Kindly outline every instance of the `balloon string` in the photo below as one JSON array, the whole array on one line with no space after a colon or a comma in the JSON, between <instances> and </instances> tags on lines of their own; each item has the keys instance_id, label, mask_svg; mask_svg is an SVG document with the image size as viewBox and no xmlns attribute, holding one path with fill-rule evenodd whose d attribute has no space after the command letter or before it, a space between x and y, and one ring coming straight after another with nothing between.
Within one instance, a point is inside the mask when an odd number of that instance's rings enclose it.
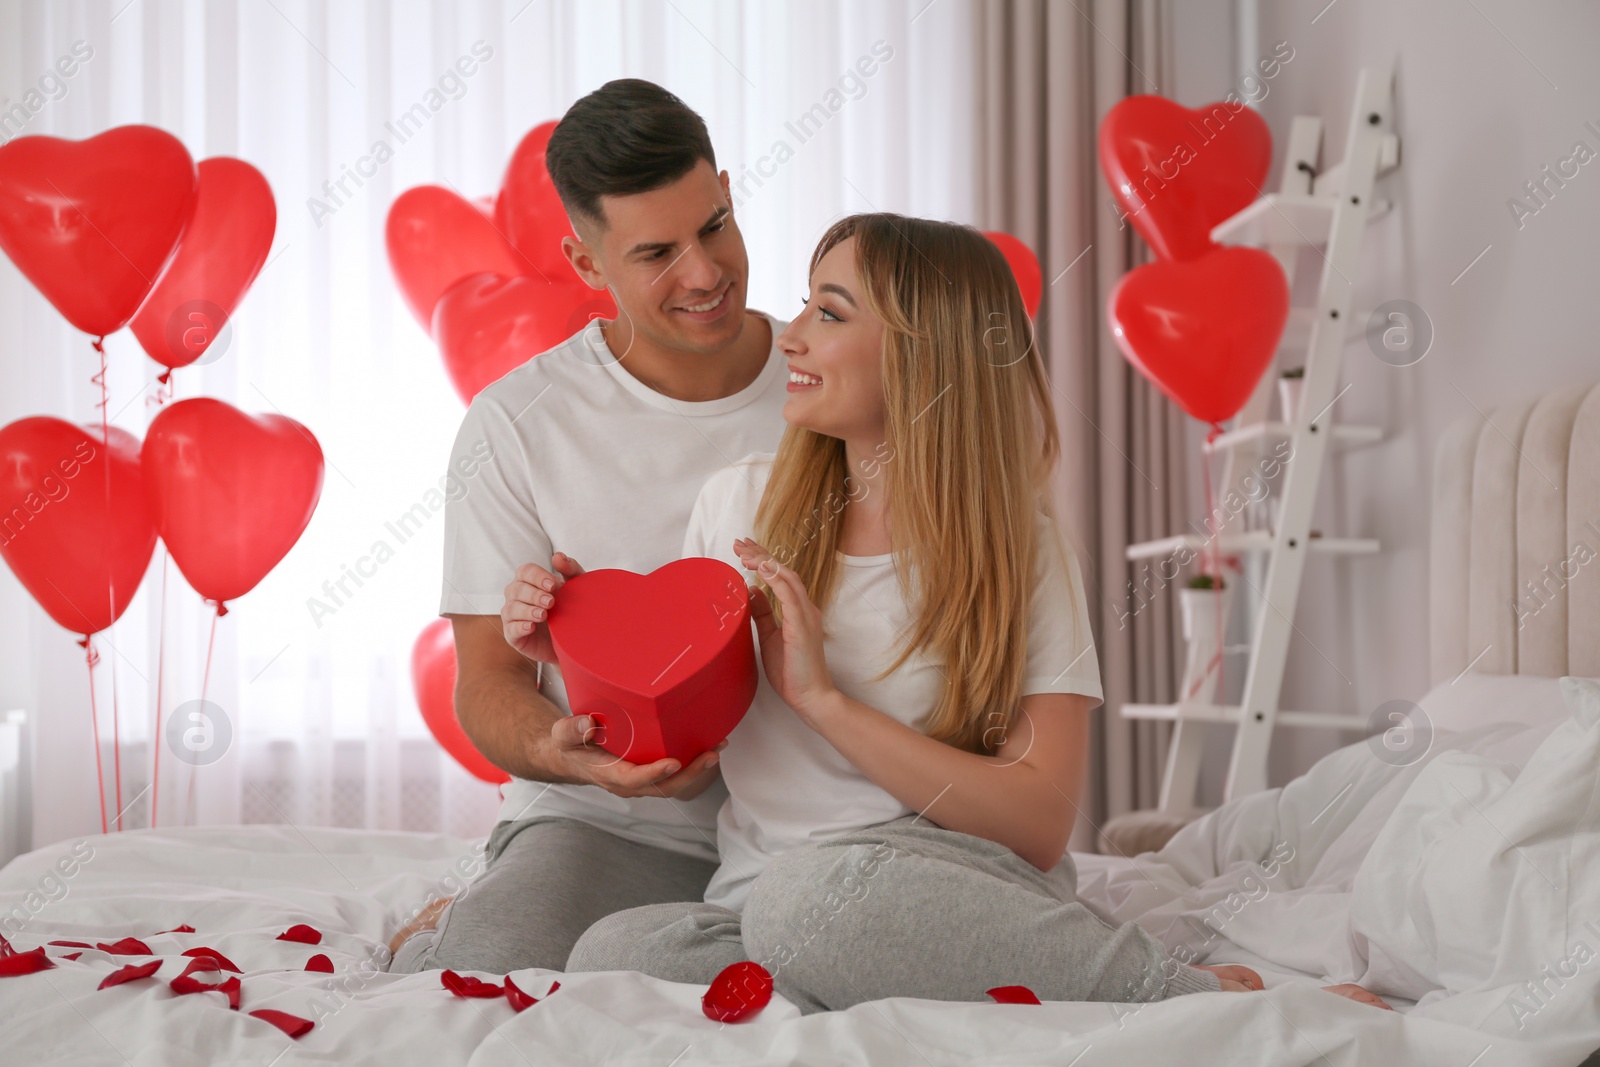
<instances>
[{"instance_id":1,"label":"balloon string","mask_svg":"<svg viewBox=\"0 0 1600 1067\"><path fill-rule=\"evenodd\" d=\"M1221 698L1225 699L1225 664L1223 652L1225 643L1222 593L1223 583L1220 555L1220 523L1213 528L1209 548L1209 572L1213 580L1214 628L1216 651L1184 697L1185 701L1191 699L1199 690L1214 669L1217 673L1217 687ZM1213 423L1205 442L1206 447L1202 451L1202 474L1207 514L1214 519L1217 515L1210 468L1213 443L1223 430L1220 424Z\"/></svg>"},{"instance_id":2,"label":"balloon string","mask_svg":"<svg viewBox=\"0 0 1600 1067\"><path fill-rule=\"evenodd\" d=\"M108 628L116 618L115 573L111 562L113 558L111 518L112 508L111 463L112 459L109 444L109 397L107 381L107 360L103 335L93 339L91 343L98 356L99 370L90 380L99 386L100 399L97 405L100 411L102 427L102 441L104 449L104 476L105 506L104 540L107 563L108 593ZM116 678L116 667L114 659L111 666L111 676L113 707L113 754L118 830L122 828L122 797L120 767L120 707ZM104 814L102 797L102 819Z\"/></svg>"},{"instance_id":3,"label":"balloon string","mask_svg":"<svg viewBox=\"0 0 1600 1067\"><path fill-rule=\"evenodd\" d=\"M107 563L109 612L107 625L116 618L115 601L114 572L110 561L113 556L110 533L111 501L111 459L109 445L109 429L107 412L109 401L107 382L107 361L102 336L92 340L92 345L99 357L99 372L91 377L91 383L99 386L100 399L96 405L100 411L102 426L102 443L106 453L104 457L105 519L105 548Z\"/></svg>"},{"instance_id":4,"label":"balloon string","mask_svg":"<svg viewBox=\"0 0 1600 1067\"><path fill-rule=\"evenodd\" d=\"M100 659L93 645L91 635L86 635L80 643L86 650L86 660L91 710L92 736L94 746L99 798L100 819L103 834L109 832L105 806L105 796L98 717L94 683L94 668Z\"/></svg>"},{"instance_id":5,"label":"balloon string","mask_svg":"<svg viewBox=\"0 0 1600 1067\"><path fill-rule=\"evenodd\" d=\"M168 551L163 543L161 596L158 618L158 678L154 722L152 729L153 765L151 780L152 788L152 801L149 825L153 830L156 826L158 813L160 752L164 741L161 728L164 681L164 654L166 609L167 603Z\"/></svg>"},{"instance_id":6,"label":"balloon string","mask_svg":"<svg viewBox=\"0 0 1600 1067\"><path fill-rule=\"evenodd\" d=\"M174 387L171 380L171 371L170 369L157 377L158 387L154 393L145 397L146 407L153 404L159 407L163 405L174 396Z\"/></svg>"},{"instance_id":7,"label":"balloon string","mask_svg":"<svg viewBox=\"0 0 1600 1067\"><path fill-rule=\"evenodd\" d=\"M120 762L120 712L117 679L116 657L114 655L110 661L113 713L113 755L116 803L117 807L116 823L119 833L122 829L122 818L123 810Z\"/></svg>"},{"instance_id":8,"label":"balloon string","mask_svg":"<svg viewBox=\"0 0 1600 1067\"><path fill-rule=\"evenodd\" d=\"M200 698L202 703L205 701L209 685L209 676L213 659L214 642L218 621L222 615L226 614L226 610L221 603L216 603L217 610L211 622L206 658L204 668L201 694Z\"/></svg>"},{"instance_id":9,"label":"balloon string","mask_svg":"<svg viewBox=\"0 0 1600 1067\"><path fill-rule=\"evenodd\" d=\"M211 622L204 668L202 686L200 698L202 714L208 714L204 706L209 686L209 677L213 658L214 644L218 620L227 611L221 602L206 601L215 604L217 610ZM186 824L192 824L196 789L196 768L191 764L186 802Z\"/></svg>"},{"instance_id":10,"label":"balloon string","mask_svg":"<svg viewBox=\"0 0 1600 1067\"><path fill-rule=\"evenodd\" d=\"M1237 556L1222 556L1220 549L1220 523L1211 536L1209 550L1209 571L1219 595L1214 597L1214 621L1217 638L1217 649L1208 663L1204 672L1185 696L1185 701L1193 696L1214 669L1217 673L1217 687L1226 699L1226 679L1224 599L1220 592L1225 588L1223 574L1224 566L1236 574L1242 573ZM1215 517L1217 513L1209 459L1214 442L1224 431L1220 424L1214 423L1206 438L1206 447L1202 455L1202 474L1208 515Z\"/></svg>"}]
</instances>

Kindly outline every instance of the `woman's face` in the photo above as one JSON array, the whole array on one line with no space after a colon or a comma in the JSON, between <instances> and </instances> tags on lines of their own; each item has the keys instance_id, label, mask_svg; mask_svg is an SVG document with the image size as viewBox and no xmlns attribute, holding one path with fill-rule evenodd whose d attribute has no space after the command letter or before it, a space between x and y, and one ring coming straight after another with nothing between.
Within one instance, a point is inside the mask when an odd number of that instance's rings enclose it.
<instances>
[{"instance_id":1,"label":"woman's face","mask_svg":"<svg viewBox=\"0 0 1600 1067\"><path fill-rule=\"evenodd\" d=\"M786 422L832 437L869 443L882 441L886 421L882 380L882 321L868 309L855 267L855 238L848 238L831 248L814 269L807 304L776 341L787 358L790 372L789 397L782 412Z\"/></svg>"}]
</instances>

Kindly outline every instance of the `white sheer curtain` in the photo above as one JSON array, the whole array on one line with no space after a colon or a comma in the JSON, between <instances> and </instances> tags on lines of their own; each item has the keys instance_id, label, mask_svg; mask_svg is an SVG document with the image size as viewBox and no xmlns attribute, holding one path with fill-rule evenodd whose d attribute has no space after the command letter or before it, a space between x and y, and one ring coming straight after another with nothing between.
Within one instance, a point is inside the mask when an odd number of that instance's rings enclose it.
<instances>
[{"instance_id":1,"label":"white sheer curtain","mask_svg":"<svg viewBox=\"0 0 1600 1067\"><path fill-rule=\"evenodd\" d=\"M429 739L410 692L408 651L438 605L442 513L402 541L387 525L436 488L461 412L432 345L399 300L383 252L383 221L394 196L417 183L445 182L469 197L493 193L519 136L611 77L642 76L666 85L707 118L721 165L730 171L752 263L751 304L788 318L797 309L810 249L832 218L851 211L885 209L998 226L978 213L981 168L972 46L983 0L736 2L732 0L484 0L479 3L276 0L9 0L0 6L0 111L23 104L0 132L82 138L125 123L153 123L181 137L193 156L236 155L263 170L278 197L279 227L268 264L234 320L231 343L219 359L175 373L176 398L213 395L250 412L282 412L306 424L321 442L328 466L320 507L298 546L218 624L207 698L225 714L233 738L223 758L197 771L191 810L187 766L162 751L158 823L258 821L483 833L493 819L495 791L462 773ZM26 708L34 740L34 845L100 829L83 651L32 602L8 569L0 578L0 708ZM199 696L211 612L168 563L164 663L158 658L164 554L160 547L140 592L119 624L96 639L102 658L96 674L109 814L115 815L112 668L120 721L123 826L150 825L150 743L159 677L162 715ZM37 413L97 422L94 353L8 262L0 258L0 424ZM107 340L111 421L141 437L154 414L155 366L126 331ZM307 607L381 540L394 554L320 620ZM431 110L421 129L401 143L384 125L421 103ZM79 41L93 53L67 79L49 75ZM480 41L493 52L467 77L451 70ZM382 139L394 154L380 166L359 165Z\"/></svg>"}]
</instances>

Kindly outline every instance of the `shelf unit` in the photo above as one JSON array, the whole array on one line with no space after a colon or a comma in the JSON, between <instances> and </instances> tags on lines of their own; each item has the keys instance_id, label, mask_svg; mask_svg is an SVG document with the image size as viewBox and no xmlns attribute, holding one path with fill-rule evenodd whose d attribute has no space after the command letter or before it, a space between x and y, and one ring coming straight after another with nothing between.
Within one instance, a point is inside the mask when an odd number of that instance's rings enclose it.
<instances>
[{"instance_id":1,"label":"shelf unit","mask_svg":"<svg viewBox=\"0 0 1600 1067\"><path fill-rule=\"evenodd\" d=\"M1279 726L1364 729L1364 722L1345 714L1279 709L1278 701L1307 556L1369 554L1381 550L1374 538L1322 536L1310 526L1321 473L1332 446L1357 447L1382 440L1381 427L1337 423L1333 418L1344 347L1362 323L1353 321L1353 287L1366 225L1389 211L1390 205L1373 197L1375 179L1399 164L1399 140L1392 130L1390 78L1364 69L1358 79L1343 161L1318 173L1323 121L1314 115L1294 118L1288 138L1281 186L1212 229L1215 242L1262 246L1278 259L1293 286L1304 247L1317 248L1321 270L1315 305L1294 309L1278 349L1304 353L1305 378L1293 422L1267 420L1276 376L1266 373L1232 425L1206 447L1206 456L1224 453L1221 487L1234 485L1234 472L1255 466L1268 442L1291 441L1274 529L1238 530L1241 516L1223 514L1211 533L1178 535L1128 546L1130 561L1168 556L1183 549L1227 555L1266 553L1266 576L1252 630L1240 704L1128 704L1120 709L1125 718L1173 721L1174 728L1161 789L1160 807L1171 812L1194 805L1206 726L1231 723L1237 728L1224 788L1224 800L1265 789L1271 732Z\"/></svg>"}]
</instances>

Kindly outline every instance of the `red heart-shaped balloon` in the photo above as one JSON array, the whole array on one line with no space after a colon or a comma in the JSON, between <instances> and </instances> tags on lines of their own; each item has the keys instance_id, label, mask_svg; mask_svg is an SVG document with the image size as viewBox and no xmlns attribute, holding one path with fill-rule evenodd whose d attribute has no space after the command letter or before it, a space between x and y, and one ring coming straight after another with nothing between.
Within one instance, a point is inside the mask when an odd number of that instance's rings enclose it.
<instances>
[{"instance_id":1,"label":"red heart-shaped balloon","mask_svg":"<svg viewBox=\"0 0 1600 1067\"><path fill-rule=\"evenodd\" d=\"M669 563L645 576L616 568L585 572L563 583L547 621L572 714L593 716L603 728L601 747L625 760L644 765L670 756L683 766L727 737L749 708L757 682L747 586L737 571L719 560L695 557Z\"/></svg>"},{"instance_id":2,"label":"red heart-shaped balloon","mask_svg":"<svg viewBox=\"0 0 1600 1067\"><path fill-rule=\"evenodd\" d=\"M594 318L611 318L617 313L609 292L592 290L578 280L549 284L536 277L481 273L462 279L440 298L434 312L433 329L448 376L462 400L469 403L482 388L528 360L567 339Z\"/></svg>"},{"instance_id":3,"label":"red heart-shaped balloon","mask_svg":"<svg viewBox=\"0 0 1600 1067\"><path fill-rule=\"evenodd\" d=\"M389 209L386 226L386 246L391 267L408 307L426 331L431 329L435 307L444 292L466 276L486 271L510 276L532 271L530 266L501 233L489 213L449 189L426 184L403 192ZM570 266L564 274L571 277Z\"/></svg>"},{"instance_id":4,"label":"red heart-shaped balloon","mask_svg":"<svg viewBox=\"0 0 1600 1067\"><path fill-rule=\"evenodd\" d=\"M44 136L22 136L0 146L0 247L72 325L94 336L109 334L127 324L152 289L175 250L194 209L197 181L196 167L180 140L151 126L133 125L116 128L79 142Z\"/></svg>"},{"instance_id":5,"label":"red heart-shaped balloon","mask_svg":"<svg viewBox=\"0 0 1600 1067\"><path fill-rule=\"evenodd\" d=\"M571 277L572 269L561 246L563 238L574 235L565 210L548 171L545 159L548 142L557 122L549 121L536 126L526 134L513 153L502 181L502 188L496 202L495 218L501 230L532 266L531 274L544 280L555 281Z\"/></svg>"},{"instance_id":6,"label":"red heart-shaped balloon","mask_svg":"<svg viewBox=\"0 0 1600 1067\"><path fill-rule=\"evenodd\" d=\"M1108 111L1099 129L1099 157L1105 179L1134 227L1161 259L1189 260L1212 248L1211 229L1259 198L1271 161L1271 134L1263 118L1247 105L1218 102L1193 111L1163 97L1143 95L1125 98Z\"/></svg>"},{"instance_id":7,"label":"red heart-shaped balloon","mask_svg":"<svg viewBox=\"0 0 1600 1067\"><path fill-rule=\"evenodd\" d=\"M451 621L441 617L425 627L414 644L411 660L411 672L415 696L424 722L444 750L472 775L493 785L509 781L510 775L493 764L476 749L457 720L453 705L453 694L457 673L457 664Z\"/></svg>"},{"instance_id":8,"label":"red heart-shaped balloon","mask_svg":"<svg viewBox=\"0 0 1600 1067\"><path fill-rule=\"evenodd\" d=\"M1007 233L985 231L983 235L998 247L1010 266L1026 311L1030 317L1036 316L1042 297L1042 274L1038 260L1031 248L1019 239Z\"/></svg>"},{"instance_id":9,"label":"red heart-shaped balloon","mask_svg":"<svg viewBox=\"0 0 1600 1067\"><path fill-rule=\"evenodd\" d=\"M229 156L202 160L198 166L199 186L193 216L179 244L177 254L133 320L131 329L149 356L170 369L185 366L197 360L217 338L265 262L275 232L276 208L272 191L264 176L252 165Z\"/></svg>"},{"instance_id":10,"label":"red heart-shaped balloon","mask_svg":"<svg viewBox=\"0 0 1600 1067\"><path fill-rule=\"evenodd\" d=\"M1108 299L1108 319L1114 337L1128 360L1191 416L1216 424L1235 415L1243 406L1272 359L1289 313L1289 287L1283 271L1275 258L1263 250L1243 247L1220 247L1197 259L1185 262L1157 261L1133 269L1119 281Z\"/></svg>"},{"instance_id":11,"label":"red heart-shaped balloon","mask_svg":"<svg viewBox=\"0 0 1600 1067\"><path fill-rule=\"evenodd\" d=\"M108 448L99 434L53 417L37 416L18 420L0 430L0 554L24 586L58 624L75 633L92 634L110 626L122 614L140 584L152 556L157 533L148 511L142 482L139 440L121 429L110 427Z\"/></svg>"},{"instance_id":12,"label":"red heart-shaped balloon","mask_svg":"<svg viewBox=\"0 0 1600 1067\"><path fill-rule=\"evenodd\" d=\"M194 589L219 605L248 593L284 557L308 524L320 496L324 470L322 450L308 429L282 415L250 416L214 398L193 398L168 405L150 423L141 458L151 516L175 563Z\"/></svg>"}]
</instances>

